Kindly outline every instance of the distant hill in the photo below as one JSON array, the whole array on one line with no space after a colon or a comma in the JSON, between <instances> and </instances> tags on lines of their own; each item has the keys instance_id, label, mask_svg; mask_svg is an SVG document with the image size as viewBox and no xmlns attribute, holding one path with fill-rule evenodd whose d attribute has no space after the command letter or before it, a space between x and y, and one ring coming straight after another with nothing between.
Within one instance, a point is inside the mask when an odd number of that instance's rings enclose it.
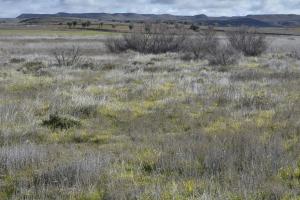
<instances>
[{"instance_id":1,"label":"distant hill","mask_svg":"<svg viewBox=\"0 0 300 200\"><path fill-rule=\"evenodd\" d=\"M291 14L287 15L278 14L276 15L249 15L246 17L262 21L278 26L300 26L300 15Z\"/></svg>"},{"instance_id":2,"label":"distant hill","mask_svg":"<svg viewBox=\"0 0 300 200\"><path fill-rule=\"evenodd\" d=\"M71 18L81 19L85 19L107 21L117 21L126 22L130 21L134 22L139 21L166 21L196 23L204 25L234 26L241 26L270 27L300 27L300 15L284 15L280 14L276 15L249 15L245 16L223 17L209 17L205 15L183 16L174 15L166 14L158 14L160 15L152 14L123 13L116 13L112 14L106 13L65 13L61 12L56 14L22 14L16 18L20 19L23 22L32 23L36 23L48 21L45 19L51 19L51 21L67 20Z\"/></svg>"}]
</instances>

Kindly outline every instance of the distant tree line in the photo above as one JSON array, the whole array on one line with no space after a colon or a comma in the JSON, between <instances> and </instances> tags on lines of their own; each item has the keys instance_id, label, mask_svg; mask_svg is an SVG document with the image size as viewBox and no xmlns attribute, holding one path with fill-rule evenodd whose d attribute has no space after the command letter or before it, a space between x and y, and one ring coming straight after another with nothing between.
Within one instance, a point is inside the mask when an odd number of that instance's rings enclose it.
<instances>
[{"instance_id":1,"label":"distant tree line","mask_svg":"<svg viewBox=\"0 0 300 200\"><path fill-rule=\"evenodd\" d=\"M77 21L73 21L71 22L67 22L67 23L68 28L72 29L70 28L77 28L75 27L79 24L78 23ZM89 21L84 21L86 22L82 22L81 25L83 28L87 28L87 27L91 26L92 23ZM101 23L102 25L104 24L102 23Z\"/></svg>"},{"instance_id":2,"label":"distant tree line","mask_svg":"<svg viewBox=\"0 0 300 200\"><path fill-rule=\"evenodd\" d=\"M75 28L77 25L78 24L77 21L73 21L71 22L67 22L67 26L70 28Z\"/></svg>"}]
</instances>

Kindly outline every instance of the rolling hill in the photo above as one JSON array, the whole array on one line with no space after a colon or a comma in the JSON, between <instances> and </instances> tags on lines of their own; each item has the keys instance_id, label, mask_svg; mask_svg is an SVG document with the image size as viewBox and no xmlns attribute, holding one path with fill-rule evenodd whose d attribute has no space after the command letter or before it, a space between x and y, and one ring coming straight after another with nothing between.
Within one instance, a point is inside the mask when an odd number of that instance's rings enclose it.
<instances>
[{"instance_id":1,"label":"rolling hill","mask_svg":"<svg viewBox=\"0 0 300 200\"><path fill-rule=\"evenodd\" d=\"M300 27L300 15L285 15L281 14L271 15L250 15L244 16L222 17L211 17L201 14L202 15L186 16L182 16L166 14L158 14L160 15L152 14L123 13L116 13L112 14L106 13L67 13L61 12L56 14L22 14L17 17L21 22L28 23L35 23L44 22L50 19L53 21L64 21L70 19L87 19L101 21L116 21L127 22L131 21L135 22L140 21L167 21L180 22L197 23L204 25L234 26L241 26L270 27Z\"/></svg>"}]
</instances>

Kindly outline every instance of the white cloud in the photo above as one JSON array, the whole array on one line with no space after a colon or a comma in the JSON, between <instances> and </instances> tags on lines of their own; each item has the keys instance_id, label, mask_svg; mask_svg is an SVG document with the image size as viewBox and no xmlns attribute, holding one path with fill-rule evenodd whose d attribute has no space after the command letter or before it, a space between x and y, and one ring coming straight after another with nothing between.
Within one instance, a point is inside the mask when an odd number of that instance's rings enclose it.
<instances>
[{"instance_id":1,"label":"white cloud","mask_svg":"<svg viewBox=\"0 0 300 200\"><path fill-rule=\"evenodd\" d=\"M52 1L44 0L0 0L0 17L15 17L22 13L45 13L68 12L106 12L110 13L119 12L154 13L156 14L160 13L164 13L184 15L205 14L211 16L221 16L225 15L228 16L254 14L267 14L280 13L285 14L289 13L300 14L300 4L299 0L218 0L150 0L71 0L50 0Z\"/></svg>"}]
</instances>

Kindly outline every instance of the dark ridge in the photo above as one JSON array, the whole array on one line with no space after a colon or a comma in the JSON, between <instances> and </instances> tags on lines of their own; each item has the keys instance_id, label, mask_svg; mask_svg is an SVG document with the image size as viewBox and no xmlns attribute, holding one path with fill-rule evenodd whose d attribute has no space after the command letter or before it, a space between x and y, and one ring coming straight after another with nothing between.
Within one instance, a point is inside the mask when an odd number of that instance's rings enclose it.
<instances>
[{"instance_id":1,"label":"dark ridge","mask_svg":"<svg viewBox=\"0 0 300 200\"><path fill-rule=\"evenodd\" d=\"M226 26L243 26L260 27L271 27L275 25L270 24L270 23L253 19L249 18L233 18L235 19L219 20L210 20L206 23L209 25Z\"/></svg>"},{"instance_id":2,"label":"dark ridge","mask_svg":"<svg viewBox=\"0 0 300 200\"><path fill-rule=\"evenodd\" d=\"M96 20L111 21L115 21L126 22L130 21L134 22L139 21L162 21L185 22L206 25L233 26L244 26L267 27L300 27L300 15L291 14L283 15L285 14L267 15L249 15L245 16L223 17L209 17L203 14L196 15L192 16L182 16L167 14L158 14L160 15L152 14L123 13L115 13L111 14L107 13L69 13L62 12L55 14L22 14L16 18L23 20L23 22L34 21L33 23L37 23L35 22L42 19L44 20L48 18L75 18Z\"/></svg>"}]
</instances>

